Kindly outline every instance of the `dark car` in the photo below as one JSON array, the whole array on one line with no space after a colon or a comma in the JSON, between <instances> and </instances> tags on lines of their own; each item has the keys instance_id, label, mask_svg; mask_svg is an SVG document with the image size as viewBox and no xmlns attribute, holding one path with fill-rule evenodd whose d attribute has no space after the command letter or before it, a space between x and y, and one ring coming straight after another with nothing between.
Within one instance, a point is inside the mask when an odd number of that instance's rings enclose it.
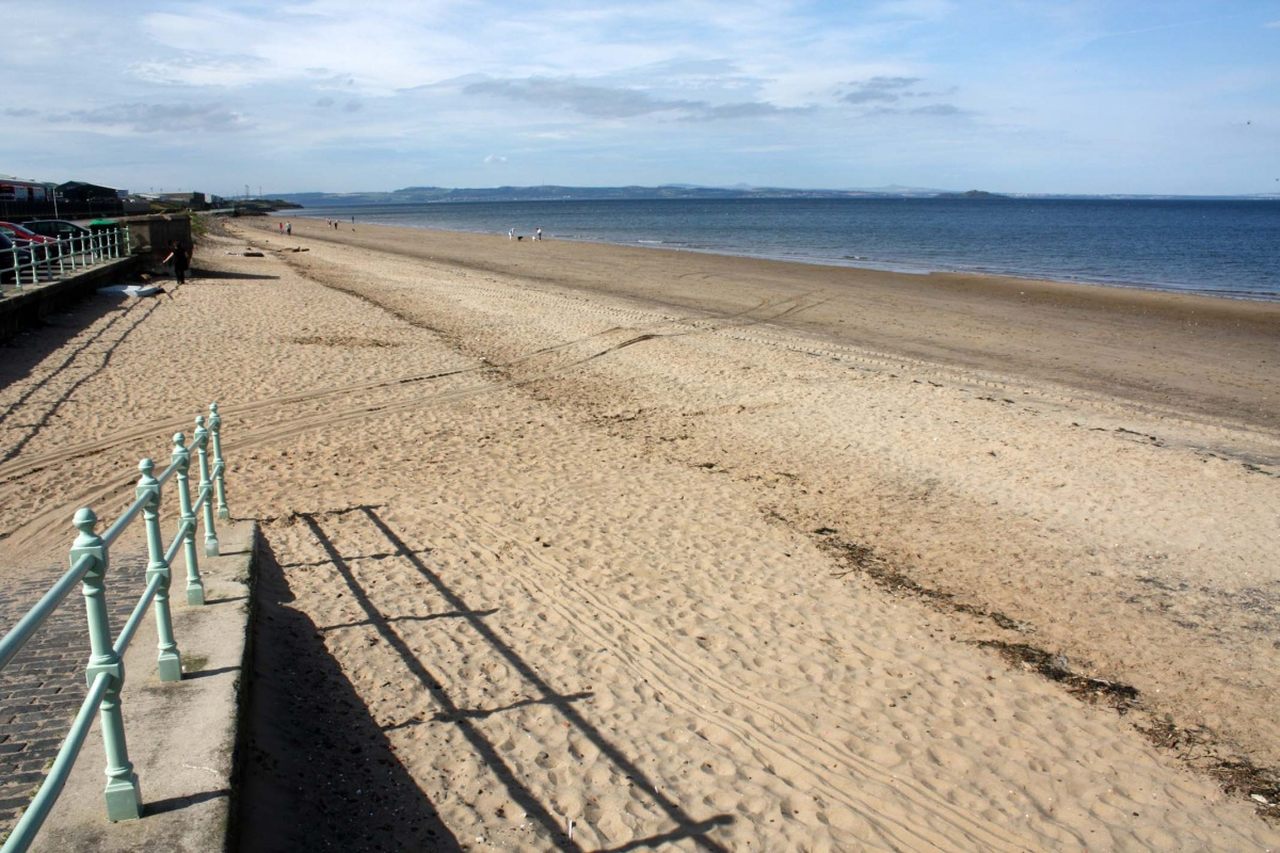
<instances>
[{"instance_id":1,"label":"dark car","mask_svg":"<svg viewBox=\"0 0 1280 853\"><path fill-rule=\"evenodd\" d=\"M32 257L30 249L17 244L5 234L0 234L0 282L15 282L15 261L19 268L31 263ZM31 274L25 269L19 270L24 278Z\"/></svg>"},{"instance_id":2,"label":"dark car","mask_svg":"<svg viewBox=\"0 0 1280 853\"><path fill-rule=\"evenodd\" d=\"M34 220L23 223L23 227L39 235L56 238L81 237L91 236L90 230L74 223L64 220L48 219L50 220Z\"/></svg>"}]
</instances>

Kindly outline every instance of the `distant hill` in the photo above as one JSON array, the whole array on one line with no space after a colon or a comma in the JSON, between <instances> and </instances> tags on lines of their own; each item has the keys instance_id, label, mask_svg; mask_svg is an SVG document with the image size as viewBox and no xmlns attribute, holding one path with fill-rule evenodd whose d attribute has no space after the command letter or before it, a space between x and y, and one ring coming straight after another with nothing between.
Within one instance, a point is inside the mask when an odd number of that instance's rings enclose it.
<instances>
[{"instance_id":1,"label":"distant hill","mask_svg":"<svg viewBox=\"0 0 1280 853\"><path fill-rule=\"evenodd\" d=\"M554 185L524 187L506 186L488 188L409 187L386 192L326 193L314 192L277 194L277 198L308 207L467 202L487 202L577 200L720 199L755 198L819 198L930 197L939 195L941 191L898 188L890 190L815 190L763 187L706 187L687 185L596 187L577 187Z\"/></svg>"},{"instance_id":2,"label":"distant hill","mask_svg":"<svg viewBox=\"0 0 1280 853\"><path fill-rule=\"evenodd\" d=\"M976 189L960 192L895 185L870 189L824 190L749 186L709 187L681 184L653 186L581 187L546 185L522 187L506 186L487 188L449 188L429 186L408 187L391 191L340 193L307 192L274 194L279 201L305 207L323 207L472 202L529 202L589 200L718 199L780 198L819 199L864 198L933 198L982 200L1027 198L1046 199L1274 199L1275 195L1235 196L1088 195L1045 194L1000 194Z\"/></svg>"},{"instance_id":3,"label":"distant hill","mask_svg":"<svg viewBox=\"0 0 1280 853\"><path fill-rule=\"evenodd\" d=\"M979 199L985 199L1008 198L1009 196L989 192L980 190L971 190L959 193L939 193L937 197L944 198Z\"/></svg>"}]
</instances>

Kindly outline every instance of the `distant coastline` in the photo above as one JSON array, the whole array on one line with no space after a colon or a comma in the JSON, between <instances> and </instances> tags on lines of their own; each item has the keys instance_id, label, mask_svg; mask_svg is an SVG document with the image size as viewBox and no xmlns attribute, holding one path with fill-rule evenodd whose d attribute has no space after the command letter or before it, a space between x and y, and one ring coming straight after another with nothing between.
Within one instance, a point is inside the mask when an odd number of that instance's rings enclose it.
<instances>
[{"instance_id":1,"label":"distant coastline","mask_svg":"<svg viewBox=\"0 0 1280 853\"><path fill-rule=\"evenodd\" d=\"M1063 194L1001 193L978 189L962 191L900 186L859 189L811 189L749 186L713 187L681 184L654 186L579 187L555 185L525 186L504 186L485 188L450 188L431 186L408 187L389 191L272 193L274 198L304 207L333 207L441 203L629 200L798 199L917 198L936 198L986 200L1014 199L1145 200L1252 200L1271 201L1280 200L1280 193L1221 196L1201 196L1144 194Z\"/></svg>"}]
</instances>

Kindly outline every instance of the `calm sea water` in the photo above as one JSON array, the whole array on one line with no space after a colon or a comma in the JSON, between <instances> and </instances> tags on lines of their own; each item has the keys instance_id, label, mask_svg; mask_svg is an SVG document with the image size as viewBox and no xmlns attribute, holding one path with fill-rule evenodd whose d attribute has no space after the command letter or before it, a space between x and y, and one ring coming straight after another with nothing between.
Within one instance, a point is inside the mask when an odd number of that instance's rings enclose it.
<instances>
[{"instance_id":1,"label":"calm sea water","mask_svg":"<svg viewBox=\"0 0 1280 853\"><path fill-rule=\"evenodd\" d=\"M527 236L540 226L546 238L638 245L907 272L962 271L1199 293L1246 299L1280 300L1280 200L1238 201L1161 200L884 199L729 199L694 200L498 202L311 208L291 214L425 228L505 234L510 227Z\"/></svg>"}]
</instances>

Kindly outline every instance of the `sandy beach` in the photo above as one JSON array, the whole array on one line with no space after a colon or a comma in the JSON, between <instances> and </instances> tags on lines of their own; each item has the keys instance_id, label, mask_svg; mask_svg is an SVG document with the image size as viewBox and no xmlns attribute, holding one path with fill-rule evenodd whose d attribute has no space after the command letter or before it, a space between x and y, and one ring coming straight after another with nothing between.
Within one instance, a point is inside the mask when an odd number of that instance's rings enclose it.
<instances>
[{"instance_id":1,"label":"sandy beach","mask_svg":"<svg viewBox=\"0 0 1280 853\"><path fill-rule=\"evenodd\" d=\"M129 503L139 456L168 457L168 437L217 399L223 415L231 514L263 525L251 730L240 800L242 849L818 850L1269 849L1280 847L1280 561L1280 305L954 274L917 276L622 247L295 220L288 239L267 218L228 222L199 245L189 283L155 300L97 298L6 345L0 379L0 578L54 577L65 563L72 512L86 503L108 518Z\"/></svg>"}]
</instances>

